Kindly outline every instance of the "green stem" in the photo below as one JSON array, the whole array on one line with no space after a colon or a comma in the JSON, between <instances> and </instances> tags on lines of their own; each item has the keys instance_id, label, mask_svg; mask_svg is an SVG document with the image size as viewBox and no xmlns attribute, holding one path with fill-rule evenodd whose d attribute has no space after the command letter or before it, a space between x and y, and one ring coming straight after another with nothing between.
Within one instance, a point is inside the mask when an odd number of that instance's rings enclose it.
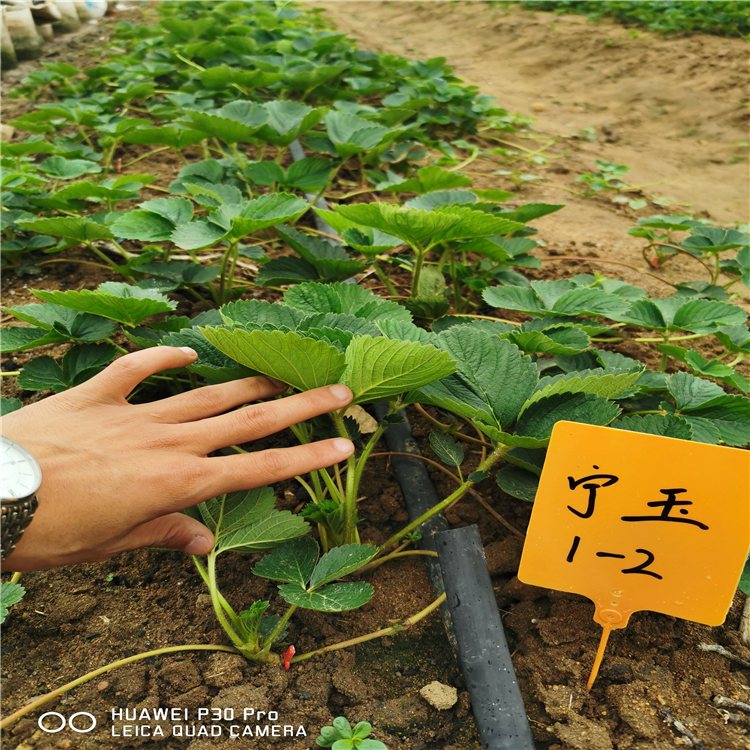
<instances>
[{"instance_id":1,"label":"green stem","mask_svg":"<svg viewBox=\"0 0 750 750\"><path fill-rule=\"evenodd\" d=\"M239 256L239 241L237 241L234 246L234 250L232 254L232 258L227 279L227 288L228 286L227 295L228 299L226 300L231 302L233 282L235 272Z\"/></svg>"},{"instance_id":2,"label":"green stem","mask_svg":"<svg viewBox=\"0 0 750 750\"><path fill-rule=\"evenodd\" d=\"M226 284L227 280L226 276L227 272L227 267L231 257L233 257L234 252L239 240L231 240L222 259L220 274L220 280L218 296L222 304L227 301L225 296Z\"/></svg>"},{"instance_id":3,"label":"green stem","mask_svg":"<svg viewBox=\"0 0 750 750\"><path fill-rule=\"evenodd\" d=\"M723 289L728 289L732 286L742 280L740 276L738 276L722 286Z\"/></svg>"},{"instance_id":4,"label":"green stem","mask_svg":"<svg viewBox=\"0 0 750 750\"><path fill-rule=\"evenodd\" d=\"M347 467L346 488L344 498L344 531L343 544L357 544L356 521L357 509L356 505L358 484L357 479L357 463L354 453L347 460ZM343 410L330 414L342 438L350 440L343 418Z\"/></svg>"},{"instance_id":5,"label":"green stem","mask_svg":"<svg viewBox=\"0 0 750 750\"><path fill-rule=\"evenodd\" d=\"M239 618L221 593L217 591L219 601L222 607L231 620L235 628L239 631L241 631L241 627ZM192 556L193 561L206 586L210 588L210 581L209 576L202 564L200 560L197 556Z\"/></svg>"},{"instance_id":6,"label":"green stem","mask_svg":"<svg viewBox=\"0 0 750 750\"><path fill-rule=\"evenodd\" d=\"M26 715L39 708L49 701L92 679L121 666L154 656L191 650L220 651L238 654L237 650L231 647L219 645L185 645L161 648L139 654L116 661L98 669L90 672L58 688L28 704L4 719L0 724L0 728L6 728Z\"/></svg>"},{"instance_id":7,"label":"green stem","mask_svg":"<svg viewBox=\"0 0 750 750\"><path fill-rule=\"evenodd\" d=\"M727 363L729 367L733 367L743 361L748 355L746 354L738 354L736 358L730 362L728 363Z\"/></svg>"},{"instance_id":8,"label":"green stem","mask_svg":"<svg viewBox=\"0 0 750 750\"><path fill-rule=\"evenodd\" d=\"M215 563L217 554L213 549L209 554L207 559L208 563L208 579L207 583L210 593L215 613L217 618L227 634L238 649L242 649L245 645L243 641L225 615L220 599L220 594L217 588ZM219 523L216 532L218 534Z\"/></svg>"},{"instance_id":9,"label":"green stem","mask_svg":"<svg viewBox=\"0 0 750 750\"><path fill-rule=\"evenodd\" d=\"M719 253L717 252L714 257L715 257L715 263L713 276L711 284L717 285L721 272L721 268L720 263Z\"/></svg>"},{"instance_id":10,"label":"green stem","mask_svg":"<svg viewBox=\"0 0 750 750\"><path fill-rule=\"evenodd\" d=\"M77 127L80 134L83 138L89 147L93 150L95 150L92 142L86 133L81 125L78 125Z\"/></svg>"},{"instance_id":11,"label":"green stem","mask_svg":"<svg viewBox=\"0 0 750 750\"><path fill-rule=\"evenodd\" d=\"M455 253L451 249L450 256L450 274L452 279L453 289L453 302L454 310L459 313L463 312L461 289L461 283L456 274L456 264Z\"/></svg>"},{"instance_id":12,"label":"green stem","mask_svg":"<svg viewBox=\"0 0 750 750\"><path fill-rule=\"evenodd\" d=\"M109 172L114 154L120 142L118 140L114 140L114 141L108 149L106 157L103 165L104 169L104 175L106 176Z\"/></svg>"},{"instance_id":13,"label":"green stem","mask_svg":"<svg viewBox=\"0 0 750 750\"><path fill-rule=\"evenodd\" d=\"M20 375L20 371L13 371L11 372L0 372L0 377L9 377L16 376Z\"/></svg>"},{"instance_id":14,"label":"green stem","mask_svg":"<svg viewBox=\"0 0 750 750\"><path fill-rule=\"evenodd\" d=\"M678 245L662 242L654 242L644 248L644 252L653 247L668 247L675 250L680 253L689 257L701 264L708 273L710 279L713 279L714 270L701 259L686 250Z\"/></svg>"},{"instance_id":15,"label":"green stem","mask_svg":"<svg viewBox=\"0 0 750 750\"><path fill-rule=\"evenodd\" d=\"M165 146L160 148L153 150L127 163L122 165L123 169L128 167L158 153L169 149L169 146Z\"/></svg>"},{"instance_id":16,"label":"green stem","mask_svg":"<svg viewBox=\"0 0 750 750\"><path fill-rule=\"evenodd\" d=\"M381 419L381 423L371 437L356 463L355 474L355 493L357 492L366 463L380 438L389 425L383 423ZM388 412L386 416L390 416L398 412L402 407L401 400L390 403Z\"/></svg>"},{"instance_id":17,"label":"green stem","mask_svg":"<svg viewBox=\"0 0 750 750\"><path fill-rule=\"evenodd\" d=\"M389 554L370 563L363 568L359 568L359 573L372 570L378 567L387 561L401 557L413 555L421 555L437 557L437 553L430 550L408 550L400 552L394 552Z\"/></svg>"},{"instance_id":18,"label":"green stem","mask_svg":"<svg viewBox=\"0 0 750 750\"><path fill-rule=\"evenodd\" d=\"M381 629L372 633L315 650L292 658L290 663L297 663L308 659L314 656L329 652L338 650L379 638L384 636L393 635L402 631L417 623L428 616L440 606L446 600L446 594L444 593L427 607L418 613L390 627Z\"/></svg>"},{"instance_id":19,"label":"green stem","mask_svg":"<svg viewBox=\"0 0 750 750\"><path fill-rule=\"evenodd\" d=\"M380 546L379 550L382 554L406 535L410 533L435 515L443 510L462 497L472 486L474 482L468 479L461 484L459 488L450 495L407 526L402 529ZM499 444L487 458L477 466L476 472L488 471L491 466L509 450L510 446Z\"/></svg>"},{"instance_id":20,"label":"green stem","mask_svg":"<svg viewBox=\"0 0 750 750\"><path fill-rule=\"evenodd\" d=\"M411 294L412 298L418 296L418 289L422 268L426 255L430 248L423 250L417 246L411 246L416 254L416 261L412 279Z\"/></svg>"},{"instance_id":21,"label":"green stem","mask_svg":"<svg viewBox=\"0 0 750 750\"><path fill-rule=\"evenodd\" d=\"M697 333L689 335L674 337L670 337L666 338L662 337L652 338L634 338L631 340L638 342L657 342L664 343L689 340L705 337L710 334Z\"/></svg>"},{"instance_id":22,"label":"green stem","mask_svg":"<svg viewBox=\"0 0 750 750\"><path fill-rule=\"evenodd\" d=\"M182 56L179 53L175 52L175 56L182 61L188 65L200 71L205 71L205 68Z\"/></svg>"},{"instance_id":23,"label":"green stem","mask_svg":"<svg viewBox=\"0 0 750 750\"><path fill-rule=\"evenodd\" d=\"M135 255L128 253L115 239L108 240L118 251L122 255L126 262L126 263L130 261ZM124 273L122 275L127 277Z\"/></svg>"},{"instance_id":24,"label":"green stem","mask_svg":"<svg viewBox=\"0 0 750 750\"><path fill-rule=\"evenodd\" d=\"M251 199L253 195L252 186L248 179L247 180L245 162L238 148L236 143L229 144L231 152L235 157L238 163L240 175L247 187L248 192Z\"/></svg>"},{"instance_id":25,"label":"green stem","mask_svg":"<svg viewBox=\"0 0 750 750\"><path fill-rule=\"evenodd\" d=\"M88 242L84 242L83 244L101 259L107 263L107 266L111 269L116 269L116 264L110 259L101 251L92 244Z\"/></svg>"},{"instance_id":26,"label":"green stem","mask_svg":"<svg viewBox=\"0 0 750 750\"><path fill-rule=\"evenodd\" d=\"M18 582L21 578L22 574L21 572L15 572L12 577L10 582L13 583L18 583Z\"/></svg>"},{"instance_id":27,"label":"green stem","mask_svg":"<svg viewBox=\"0 0 750 750\"><path fill-rule=\"evenodd\" d=\"M391 294L398 297L398 293L395 287L388 277L376 261L373 263L373 267L378 277L383 283Z\"/></svg>"},{"instance_id":28,"label":"green stem","mask_svg":"<svg viewBox=\"0 0 750 750\"><path fill-rule=\"evenodd\" d=\"M259 656L264 656L269 652L275 641L283 630L293 613L297 609L297 605L291 605L285 614L281 619L274 630L266 639L266 644L263 649L259 652Z\"/></svg>"},{"instance_id":29,"label":"green stem","mask_svg":"<svg viewBox=\"0 0 750 750\"><path fill-rule=\"evenodd\" d=\"M203 297L191 286L187 284L184 284L179 287L181 290L186 292L194 298L198 302L205 304L211 304Z\"/></svg>"},{"instance_id":30,"label":"green stem","mask_svg":"<svg viewBox=\"0 0 750 750\"><path fill-rule=\"evenodd\" d=\"M121 354L130 354L127 350L122 347L118 345L108 337L107 337L102 340L104 341L115 347L117 351Z\"/></svg>"},{"instance_id":31,"label":"green stem","mask_svg":"<svg viewBox=\"0 0 750 750\"><path fill-rule=\"evenodd\" d=\"M666 352L663 352L660 362L659 372L665 373L668 360L668 356ZM669 338L664 338L664 344L668 344Z\"/></svg>"},{"instance_id":32,"label":"green stem","mask_svg":"<svg viewBox=\"0 0 750 750\"><path fill-rule=\"evenodd\" d=\"M341 168L344 162L342 161L333 171L330 176L327 183L325 184L308 204L308 208L299 217L290 223L291 226L295 226L296 222L311 208L315 206L325 191L331 184Z\"/></svg>"},{"instance_id":33,"label":"green stem","mask_svg":"<svg viewBox=\"0 0 750 750\"><path fill-rule=\"evenodd\" d=\"M345 503L345 497L340 494L338 486L335 483L326 469L318 469L318 475L323 478L325 484L332 499L339 504Z\"/></svg>"}]
</instances>

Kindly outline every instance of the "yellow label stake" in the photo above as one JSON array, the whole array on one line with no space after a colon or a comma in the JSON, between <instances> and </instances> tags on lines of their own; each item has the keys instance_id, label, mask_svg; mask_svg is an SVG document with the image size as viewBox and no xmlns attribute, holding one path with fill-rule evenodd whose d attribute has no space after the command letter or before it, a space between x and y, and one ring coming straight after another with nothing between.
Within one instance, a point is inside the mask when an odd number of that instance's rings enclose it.
<instances>
[{"instance_id":1,"label":"yellow label stake","mask_svg":"<svg viewBox=\"0 0 750 750\"><path fill-rule=\"evenodd\" d=\"M535 501L518 576L524 583L582 594L596 603L595 621L606 629L625 627L632 612L646 609L716 627L726 618L750 545L750 452L621 430L560 421L555 426Z\"/></svg>"}]
</instances>

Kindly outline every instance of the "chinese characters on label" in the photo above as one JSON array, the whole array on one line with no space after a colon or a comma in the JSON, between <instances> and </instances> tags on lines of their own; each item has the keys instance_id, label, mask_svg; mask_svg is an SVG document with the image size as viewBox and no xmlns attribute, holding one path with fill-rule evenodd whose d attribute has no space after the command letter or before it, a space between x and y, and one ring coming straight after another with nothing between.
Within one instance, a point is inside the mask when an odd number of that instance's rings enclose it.
<instances>
[{"instance_id":1,"label":"chinese characters on label","mask_svg":"<svg viewBox=\"0 0 750 750\"><path fill-rule=\"evenodd\" d=\"M750 452L609 428L562 422L555 425L535 501L518 576L525 583L582 594L596 604L595 620L605 626L624 627L633 611L643 610L655 611L711 625L719 625L726 616L750 546Z\"/></svg>"},{"instance_id":2,"label":"chinese characters on label","mask_svg":"<svg viewBox=\"0 0 750 750\"><path fill-rule=\"evenodd\" d=\"M658 500L646 503L647 507L662 507L661 513L654 515L639 515L621 516L623 522L640 522L655 521L691 524L708 531L708 526L700 521L686 517L690 511L683 507L678 510L683 517L670 516L670 513L675 506L691 506L693 501L676 499L679 494L687 492L685 488L659 489L659 492L667 496L667 500ZM595 511L598 490L613 485L619 481L619 477L612 474L592 474L576 480L573 476L567 476L569 489L574 490L579 487L588 491L587 506L584 513L569 505L568 510L580 518L585 519L591 518ZM636 548L634 554L646 556L644 560L636 566L621 568L621 573L649 575L662 581L663 576L649 568L655 559L654 553L644 548ZM576 535L573 539L566 561L572 564L581 543L581 537ZM617 552L597 551L595 556L602 558L627 559L628 555ZM600 469L595 464L593 469Z\"/></svg>"}]
</instances>

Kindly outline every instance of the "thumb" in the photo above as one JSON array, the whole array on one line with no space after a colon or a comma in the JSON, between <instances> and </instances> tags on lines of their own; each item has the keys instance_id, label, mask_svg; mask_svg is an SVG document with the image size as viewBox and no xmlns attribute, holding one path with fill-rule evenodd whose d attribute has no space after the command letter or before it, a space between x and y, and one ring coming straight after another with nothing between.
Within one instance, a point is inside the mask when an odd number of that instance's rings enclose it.
<instances>
[{"instance_id":1,"label":"thumb","mask_svg":"<svg viewBox=\"0 0 750 750\"><path fill-rule=\"evenodd\" d=\"M145 547L158 547L179 550L191 555L199 556L208 554L214 547L214 536L209 529L198 521L182 513L173 513L153 520L141 525L125 537L120 544L120 551L128 551Z\"/></svg>"}]
</instances>

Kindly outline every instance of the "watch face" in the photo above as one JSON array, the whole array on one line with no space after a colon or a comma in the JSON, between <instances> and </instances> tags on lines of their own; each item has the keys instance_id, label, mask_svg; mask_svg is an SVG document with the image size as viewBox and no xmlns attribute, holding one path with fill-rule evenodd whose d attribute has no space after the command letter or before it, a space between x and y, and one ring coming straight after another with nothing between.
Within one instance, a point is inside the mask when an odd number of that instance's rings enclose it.
<instances>
[{"instance_id":1,"label":"watch face","mask_svg":"<svg viewBox=\"0 0 750 750\"><path fill-rule=\"evenodd\" d=\"M37 462L30 453L21 446L4 436L0 438L2 442L2 453L0 467L0 496L3 500L24 498L34 494L38 489L41 483L41 470Z\"/></svg>"}]
</instances>

